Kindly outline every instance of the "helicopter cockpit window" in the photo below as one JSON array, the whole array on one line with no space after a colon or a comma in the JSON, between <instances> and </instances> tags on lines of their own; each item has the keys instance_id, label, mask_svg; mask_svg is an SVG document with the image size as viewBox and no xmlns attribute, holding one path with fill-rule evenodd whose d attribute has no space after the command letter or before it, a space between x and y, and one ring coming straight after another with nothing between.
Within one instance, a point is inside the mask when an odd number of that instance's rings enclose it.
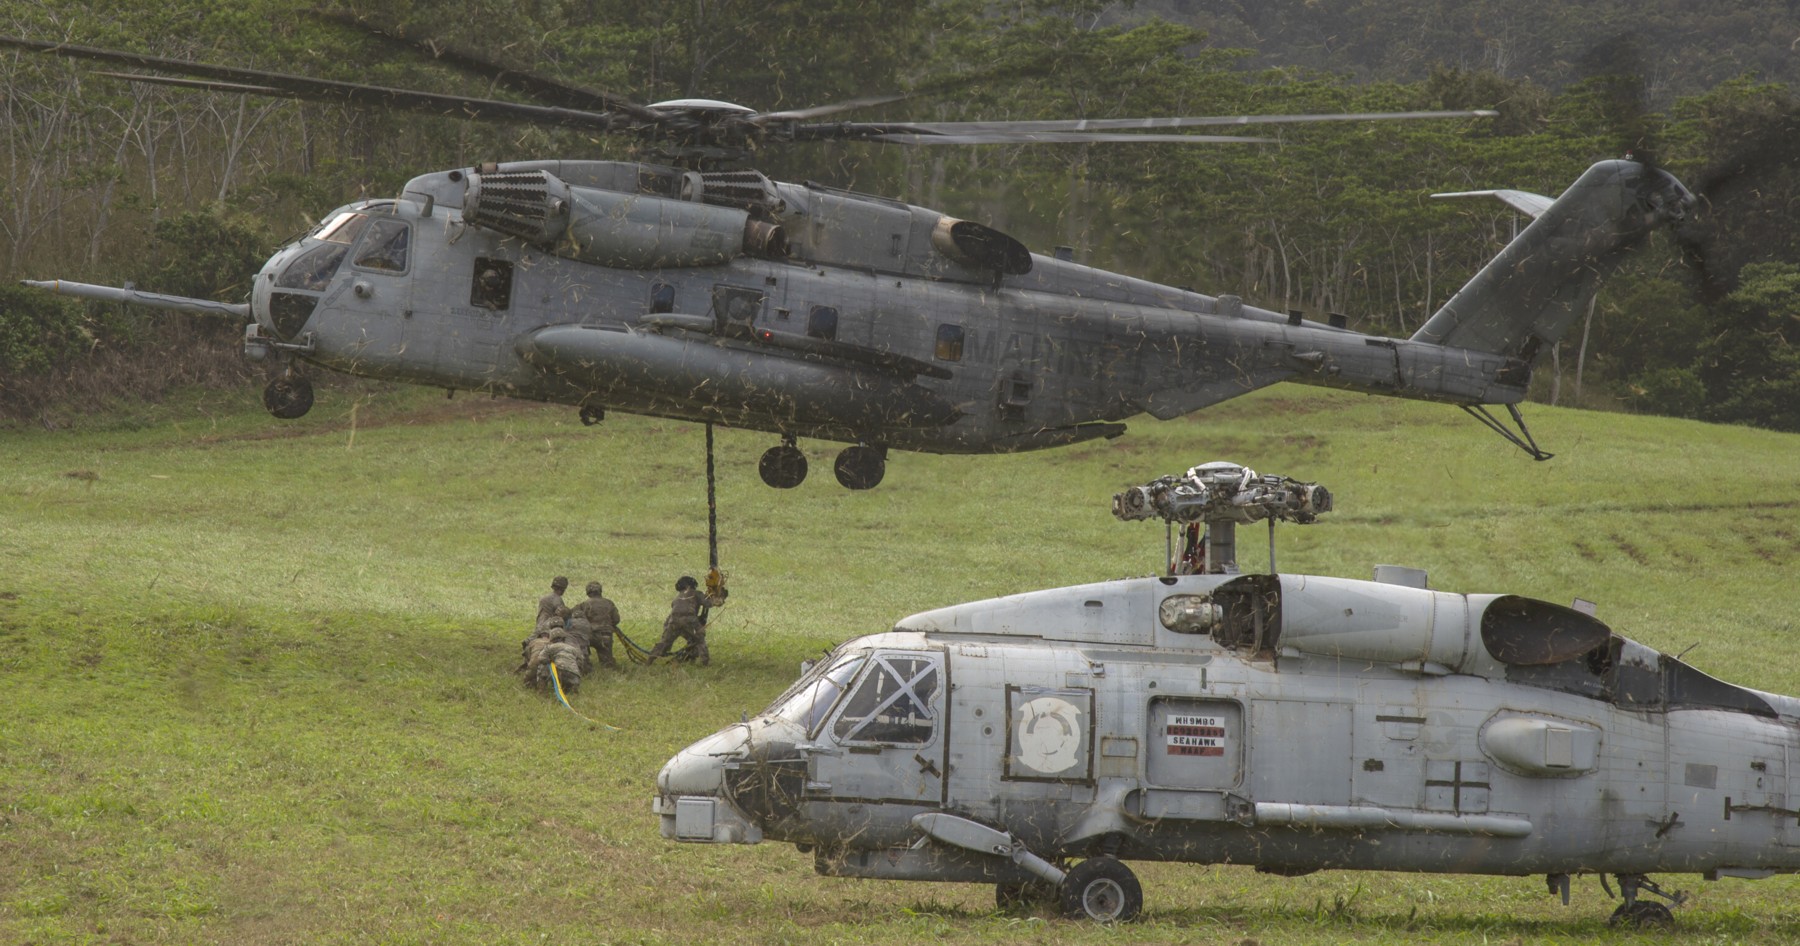
<instances>
[{"instance_id":1,"label":"helicopter cockpit window","mask_svg":"<svg viewBox=\"0 0 1800 946\"><path fill-rule=\"evenodd\" d=\"M513 264L509 261L477 257L474 262L470 302L474 306L503 311L509 307L513 278Z\"/></svg>"},{"instance_id":2,"label":"helicopter cockpit window","mask_svg":"<svg viewBox=\"0 0 1800 946\"><path fill-rule=\"evenodd\" d=\"M362 232L369 219L365 213L344 212L337 215L323 225L317 232L317 238L327 242L345 244L353 243Z\"/></svg>"},{"instance_id":3,"label":"helicopter cockpit window","mask_svg":"<svg viewBox=\"0 0 1800 946\"><path fill-rule=\"evenodd\" d=\"M653 314L670 313L674 311L676 289L672 284L659 282L652 285L649 313Z\"/></svg>"},{"instance_id":4,"label":"helicopter cockpit window","mask_svg":"<svg viewBox=\"0 0 1800 946\"><path fill-rule=\"evenodd\" d=\"M392 273L405 273L408 263L410 228L406 223L395 220L379 220L372 225L370 235L364 242L354 263L357 267Z\"/></svg>"},{"instance_id":5,"label":"helicopter cockpit window","mask_svg":"<svg viewBox=\"0 0 1800 946\"><path fill-rule=\"evenodd\" d=\"M827 340L832 340L836 338L838 322L838 311L835 307L825 306L813 306L810 311L807 325L806 334L811 337Z\"/></svg>"},{"instance_id":6,"label":"helicopter cockpit window","mask_svg":"<svg viewBox=\"0 0 1800 946\"><path fill-rule=\"evenodd\" d=\"M939 684L939 661L934 654L879 653L871 657L867 669L843 704L833 728L833 736L838 742L847 744L870 743L889 745L923 745L932 741L937 721L932 706Z\"/></svg>"},{"instance_id":7,"label":"helicopter cockpit window","mask_svg":"<svg viewBox=\"0 0 1800 946\"><path fill-rule=\"evenodd\" d=\"M821 671L807 674L799 683L767 710L763 714L793 721L803 726L809 736L815 735L820 724L868 658L865 652L845 656Z\"/></svg>"},{"instance_id":8,"label":"helicopter cockpit window","mask_svg":"<svg viewBox=\"0 0 1800 946\"><path fill-rule=\"evenodd\" d=\"M948 361L960 361L963 355L964 341L964 329L959 325L945 323L938 326L937 330L935 354L937 359Z\"/></svg>"},{"instance_id":9,"label":"helicopter cockpit window","mask_svg":"<svg viewBox=\"0 0 1800 946\"><path fill-rule=\"evenodd\" d=\"M277 288L292 289L320 292L326 289L349 249L348 244L329 242L306 251L289 263L277 278L275 284Z\"/></svg>"}]
</instances>

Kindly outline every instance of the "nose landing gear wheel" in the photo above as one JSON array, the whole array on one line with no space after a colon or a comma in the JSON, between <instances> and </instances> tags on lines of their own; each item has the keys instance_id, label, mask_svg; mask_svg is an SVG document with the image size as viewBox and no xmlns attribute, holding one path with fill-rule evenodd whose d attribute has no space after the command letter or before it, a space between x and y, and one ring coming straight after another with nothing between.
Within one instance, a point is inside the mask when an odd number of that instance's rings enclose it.
<instances>
[{"instance_id":1,"label":"nose landing gear wheel","mask_svg":"<svg viewBox=\"0 0 1800 946\"><path fill-rule=\"evenodd\" d=\"M1674 924L1673 912L1664 904L1640 899L1618 907L1608 921L1608 926L1621 926L1633 929L1671 929Z\"/></svg>"},{"instance_id":2,"label":"nose landing gear wheel","mask_svg":"<svg viewBox=\"0 0 1800 946\"><path fill-rule=\"evenodd\" d=\"M809 469L805 454L790 441L768 449L759 460L759 474L767 486L779 489L790 489L799 486L804 480Z\"/></svg>"},{"instance_id":3,"label":"nose landing gear wheel","mask_svg":"<svg viewBox=\"0 0 1800 946\"><path fill-rule=\"evenodd\" d=\"M1060 906L1064 915L1072 919L1087 919L1106 924L1130 922L1138 916L1142 907L1142 887L1130 869L1113 857L1100 856L1084 860L1068 872L1059 891Z\"/></svg>"},{"instance_id":4,"label":"nose landing gear wheel","mask_svg":"<svg viewBox=\"0 0 1800 946\"><path fill-rule=\"evenodd\" d=\"M270 414L279 419L296 419L306 414L314 404L313 387L306 378L298 376L277 378L267 385L263 393L263 403Z\"/></svg>"},{"instance_id":5,"label":"nose landing gear wheel","mask_svg":"<svg viewBox=\"0 0 1800 946\"><path fill-rule=\"evenodd\" d=\"M585 426L595 426L604 420L605 414L604 409L593 406L582 406L579 410L579 420Z\"/></svg>"},{"instance_id":6,"label":"nose landing gear wheel","mask_svg":"<svg viewBox=\"0 0 1800 946\"><path fill-rule=\"evenodd\" d=\"M862 445L847 448L839 453L834 465L834 472L841 485L850 490L864 490L872 488L880 483L885 473L885 448Z\"/></svg>"}]
</instances>

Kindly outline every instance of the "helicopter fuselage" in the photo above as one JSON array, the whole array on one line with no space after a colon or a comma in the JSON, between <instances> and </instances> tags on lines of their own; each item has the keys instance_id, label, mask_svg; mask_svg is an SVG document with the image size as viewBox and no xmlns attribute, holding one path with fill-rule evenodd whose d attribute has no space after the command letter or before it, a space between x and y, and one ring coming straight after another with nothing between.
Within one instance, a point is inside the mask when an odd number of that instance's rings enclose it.
<instances>
[{"instance_id":1,"label":"helicopter fuselage","mask_svg":"<svg viewBox=\"0 0 1800 946\"><path fill-rule=\"evenodd\" d=\"M351 204L271 259L256 281L252 307L259 325L251 341L351 374L848 442L944 453L1004 452L1054 446L1123 432L1122 419L1141 413L1173 417L1280 380L1292 379L1464 403L1510 403L1522 398L1528 373L1515 358L1359 333L1030 253L1000 233L902 203L821 187L760 181L755 214L622 187L680 171L612 162L534 162L426 175L412 180L401 199ZM464 204L474 188L504 175L538 175L568 185L575 218L534 238L501 232L512 220L472 222ZM742 238L745 223L767 219L775 244L756 246ZM957 227L968 248L943 234Z\"/></svg>"},{"instance_id":2,"label":"helicopter fuselage","mask_svg":"<svg viewBox=\"0 0 1800 946\"><path fill-rule=\"evenodd\" d=\"M1030 593L925 612L902 620L891 632L846 641L764 712L683 749L660 773L656 805L666 838L708 842L788 841L813 852L820 874L1029 885L1078 857L1243 864L1286 876L1329 868L1519 875L1613 873L1634 883L1650 871L1748 877L1800 870L1800 835L1791 760L1800 744L1800 700L1734 687L1615 633L1586 613L1511 595L1453 595L1404 584L1286 575L1197 575L1126 580Z\"/></svg>"}]
</instances>

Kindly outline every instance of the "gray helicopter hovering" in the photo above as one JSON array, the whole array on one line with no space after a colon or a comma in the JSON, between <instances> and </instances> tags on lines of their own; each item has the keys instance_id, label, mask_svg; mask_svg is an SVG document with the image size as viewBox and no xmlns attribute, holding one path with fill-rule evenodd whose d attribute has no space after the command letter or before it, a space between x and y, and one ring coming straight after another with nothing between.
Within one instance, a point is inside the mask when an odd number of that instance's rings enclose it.
<instances>
[{"instance_id":1,"label":"gray helicopter hovering","mask_svg":"<svg viewBox=\"0 0 1800 946\"><path fill-rule=\"evenodd\" d=\"M1627 159L1597 163L1555 200L1515 191L1486 191L1536 219L1408 340L1357 334L1336 314L1324 323L1039 255L997 229L916 206L815 184L778 183L745 166L753 148L784 142L851 140L919 145L1009 142L1239 142L1264 140L1180 134L1185 127L1286 122L1485 116L1489 111L1008 122L863 123L824 119L889 98L773 113L701 98L642 105L512 72L433 46L432 54L546 103L528 104L367 86L3 36L0 45L183 76L102 73L136 81L427 111L485 120L541 123L640 137L665 150L670 164L585 160L512 161L417 175L396 198L347 204L266 261L247 303L232 304L65 281L26 282L67 295L245 319L245 354L284 367L263 398L276 418L301 417L314 402L303 364L369 377L569 404L591 425L613 410L767 431L780 439L760 460L761 479L778 489L799 486L808 472L799 437L846 443L833 468L844 487L866 490L882 481L888 449L946 453L1016 452L1120 436L1134 414L1170 419L1283 380L1457 404L1538 459L1544 459L1518 412L1536 361L1570 327L1601 275L1656 226L1683 219L1694 199L1668 172ZM1486 407L1506 405L1517 433Z\"/></svg>"},{"instance_id":2,"label":"gray helicopter hovering","mask_svg":"<svg viewBox=\"0 0 1800 946\"><path fill-rule=\"evenodd\" d=\"M793 842L824 876L993 883L1000 906L1047 901L1072 918L1128 922L1144 903L1129 860L1238 864L1283 877L1330 869L1542 875L1566 905L1575 874L1611 875L1623 896L1613 922L1663 926L1684 898L1649 879L1654 872L1750 878L1800 871L1800 818L1789 771L1800 728L1800 700L1734 686L1615 633L1582 604L1571 608L1515 595L1439 593L1417 569L1377 565L1373 580L1239 572L1234 528L1262 520L1277 521L1307 523L1332 508L1325 488L1213 462L1115 495L1112 509L1121 520L1163 519L1183 532L1167 575L1040 591L932 610L901 619L890 631L849 640L815 663L763 712L689 745L660 770L653 807L665 838L698 843Z\"/></svg>"}]
</instances>

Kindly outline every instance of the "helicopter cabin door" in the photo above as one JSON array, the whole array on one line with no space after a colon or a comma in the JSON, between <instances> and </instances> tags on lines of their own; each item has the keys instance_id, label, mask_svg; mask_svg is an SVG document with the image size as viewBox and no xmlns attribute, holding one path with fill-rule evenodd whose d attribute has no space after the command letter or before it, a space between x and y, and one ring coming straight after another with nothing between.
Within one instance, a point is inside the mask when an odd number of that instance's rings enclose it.
<instances>
[{"instance_id":1,"label":"helicopter cabin door","mask_svg":"<svg viewBox=\"0 0 1800 946\"><path fill-rule=\"evenodd\" d=\"M929 651L875 651L819 736L831 749L812 756L809 795L837 800L871 802L907 802L936 807L943 801L946 742L943 706L947 683L942 652Z\"/></svg>"}]
</instances>

